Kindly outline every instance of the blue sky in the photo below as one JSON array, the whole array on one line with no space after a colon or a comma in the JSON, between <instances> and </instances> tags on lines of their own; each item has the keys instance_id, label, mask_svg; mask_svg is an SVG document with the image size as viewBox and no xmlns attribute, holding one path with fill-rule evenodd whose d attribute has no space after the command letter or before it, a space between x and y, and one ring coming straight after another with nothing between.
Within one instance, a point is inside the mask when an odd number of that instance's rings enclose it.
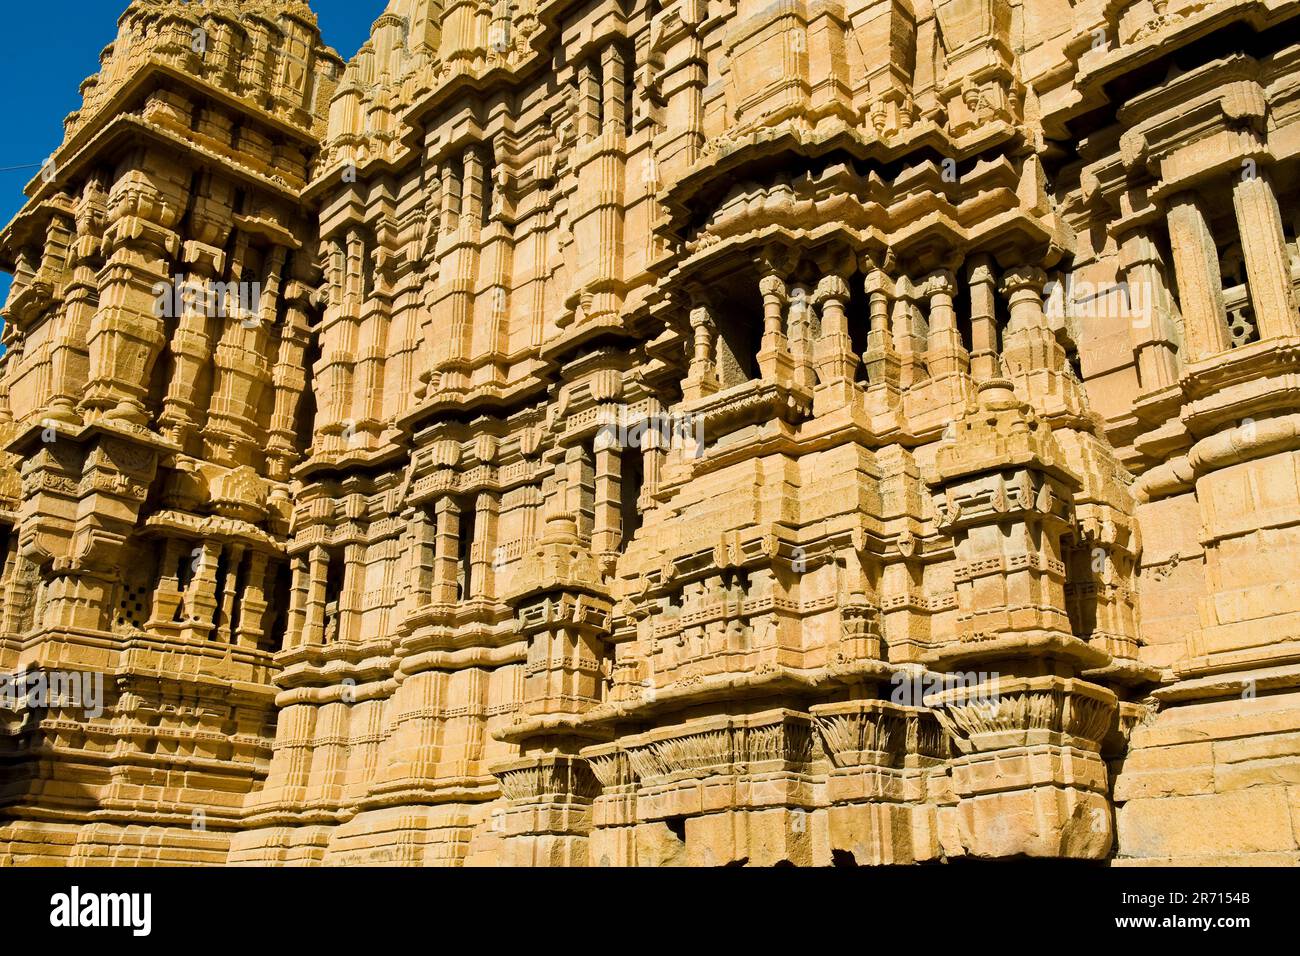
<instances>
[{"instance_id":1,"label":"blue sky","mask_svg":"<svg viewBox=\"0 0 1300 956\"><path fill-rule=\"evenodd\" d=\"M116 20L129 0L25 0L4 3L3 27L0 31L0 89L5 89L5 121L0 127L0 224L8 223L23 205L23 187L39 173L40 166L62 139L62 119L80 105L78 89L84 79L98 70L98 54L116 35ZM325 40L346 58L352 56L368 36L370 26L386 6L384 0L310 0L317 13ZM0 271L0 304L7 296L11 277Z\"/></svg>"}]
</instances>

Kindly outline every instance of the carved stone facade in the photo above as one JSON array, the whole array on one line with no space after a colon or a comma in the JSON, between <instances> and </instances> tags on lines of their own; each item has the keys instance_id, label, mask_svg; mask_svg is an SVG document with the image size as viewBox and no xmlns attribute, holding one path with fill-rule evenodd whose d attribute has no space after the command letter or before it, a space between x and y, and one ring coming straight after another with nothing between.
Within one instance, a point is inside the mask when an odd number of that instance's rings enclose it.
<instances>
[{"instance_id":1,"label":"carved stone facade","mask_svg":"<svg viewBox=\"0 0 1300 956\"><path fill-rule=\"evenodd\" d=\"M302 0L133 0L55 155L0 238L0 263L14 273L0 362L1 674L104 675L102 709L67 699L0 701L0 864L821 865L1054 856L1123 864L1300 862L1300 0L392 0L350 63L325 47Z\"/></svg>"}]
</instances>

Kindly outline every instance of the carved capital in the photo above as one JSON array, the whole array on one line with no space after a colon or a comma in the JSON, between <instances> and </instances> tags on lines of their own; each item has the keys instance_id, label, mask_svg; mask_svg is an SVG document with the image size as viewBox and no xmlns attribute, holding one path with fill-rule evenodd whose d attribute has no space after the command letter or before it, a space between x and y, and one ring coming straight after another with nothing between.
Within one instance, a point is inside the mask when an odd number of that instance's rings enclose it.
<instances>
[{"instance_id":1,"label":"carved capital","mask_svg":"<svg viewBox=\"0 0 1300 956\"><path fill-rule=\"evenodd\" d=\"M1148 145L1143 134L1135 130L1128 130L1120 136L1120 156L1125 168L1131 170L1137 166L1145 163L1147 157Z\"/></svg>"},{"instance_id":2,"label":"carved capital","mask_svg":"<svg viewBox=\"0 0 1300 956\"><path fill-rule=\"evenodd\" d=\"M708 307L704 306L697 306L690 311L689 321L692 328L697 331L701 329L712 330L714 326L713 318Z\"/></svg>"},{"instance_id":3,"label":"carved capital","mask_svg":"<svg viewBox=\"0 0 1300 956\"><path fill-rule=\"evenodd\" d=\"M864 276L864 290L868 295L879 293L890 295L894 293L894 283L884 271L879 269L872 269Z\"/></svg>"},{"instance_id":4,"label":"carved capital","mask_svg":"<svg viewBox=\"0 0 1300 956\"><path fill-rule=\"evenodd\" d=\"M760 292L764 299L774 298L778 301L784 303L788 298L786 282L776 274L769 274L760 280L759 287Z\"/></svg>"},{"instance_id":5,"label":"carved capital","mask_svg":"<svg viewBox=\"0 0 1300 956\"><path fill-rule=\"evenodd\" d=\"M1002 291L1008 294L1028 289L1041 294L1047 280L1047 273L1040 268L1032 266L1022 266L1007 271L1003 276L1002 285Z\"/></svg>"},{"instance_id":6,"label":"carved capital","mask_svg":"<svg viewBox=\"0 0 1300 956\"><path fill-rule=\"evenodd\" d=\"M928 296L954 296L958 290L953 273L949 270L943 269L934 272L927 276L923 285L924 294Z\"/></svg>"},{"instance_id":7,"label":"carved capital","mask_svg":"<svg viewBox=\"0 0 1300 956\"><path fill-rule=\"evenodd\" d=\"M996 283L997 278L991 262L984 260L971 265L968 272L968 280L971 285L991 285Z\"/></svg>"},{"instance_id":8,"label":"carved capital","mask_svg":"<svg viewBox=\"0 0 1300 956\"><path fill-rule=\"evenodd\" d=\"M831 301L844 302L849 298L850 291L846 281L838 275L826 275L818 283L814 295L814 303L819 306Z\"/></svg>"}]
</instances>

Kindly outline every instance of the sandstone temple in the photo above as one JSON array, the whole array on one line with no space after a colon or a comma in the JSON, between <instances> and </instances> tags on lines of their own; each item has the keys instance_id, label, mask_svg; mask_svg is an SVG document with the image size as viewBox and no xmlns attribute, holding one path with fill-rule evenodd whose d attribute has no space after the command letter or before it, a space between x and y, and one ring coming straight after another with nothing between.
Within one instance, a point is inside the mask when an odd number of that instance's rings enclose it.
<instances>
[{"instance_id":1,"label":"sandstone temple","mask_svg":"<svg viewBox=\"0 0 1300 956\"><path fill-rule=\"evenodd\" d=\"M1300 0L390 0L351 61L325 46L305 0L122 0L125 11L53 153L0 238L0 266L12 273L0 365L0 676L19 693L0 694L0 865L860 865L1049 858L1123 865L1300 863Z\"/></svg>"}]
</instances>

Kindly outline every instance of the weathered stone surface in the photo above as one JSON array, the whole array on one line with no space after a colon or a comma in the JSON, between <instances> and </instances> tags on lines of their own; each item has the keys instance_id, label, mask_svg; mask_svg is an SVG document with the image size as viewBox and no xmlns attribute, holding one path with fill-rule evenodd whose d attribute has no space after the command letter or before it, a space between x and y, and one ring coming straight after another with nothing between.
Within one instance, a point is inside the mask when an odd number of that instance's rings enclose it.
<instances>
[{"instance_id":1,"label":"weathered stone surface","mask_svg":"<svg viewBox=\"0 0 1300 956\"><path fill-rule=\"evenodd\" d=\"M372 38L348 63L324 46L306 0L133 1L20 215L0 233L0 266L13 273L0 363L0 863L487 866L884 865L976 858L1059 857L1130 865L1295 863L1300 857L1300 313L1300 0L1168 3L910 0L438 3L376 0Z\"/></svg>"}]
</instances>

